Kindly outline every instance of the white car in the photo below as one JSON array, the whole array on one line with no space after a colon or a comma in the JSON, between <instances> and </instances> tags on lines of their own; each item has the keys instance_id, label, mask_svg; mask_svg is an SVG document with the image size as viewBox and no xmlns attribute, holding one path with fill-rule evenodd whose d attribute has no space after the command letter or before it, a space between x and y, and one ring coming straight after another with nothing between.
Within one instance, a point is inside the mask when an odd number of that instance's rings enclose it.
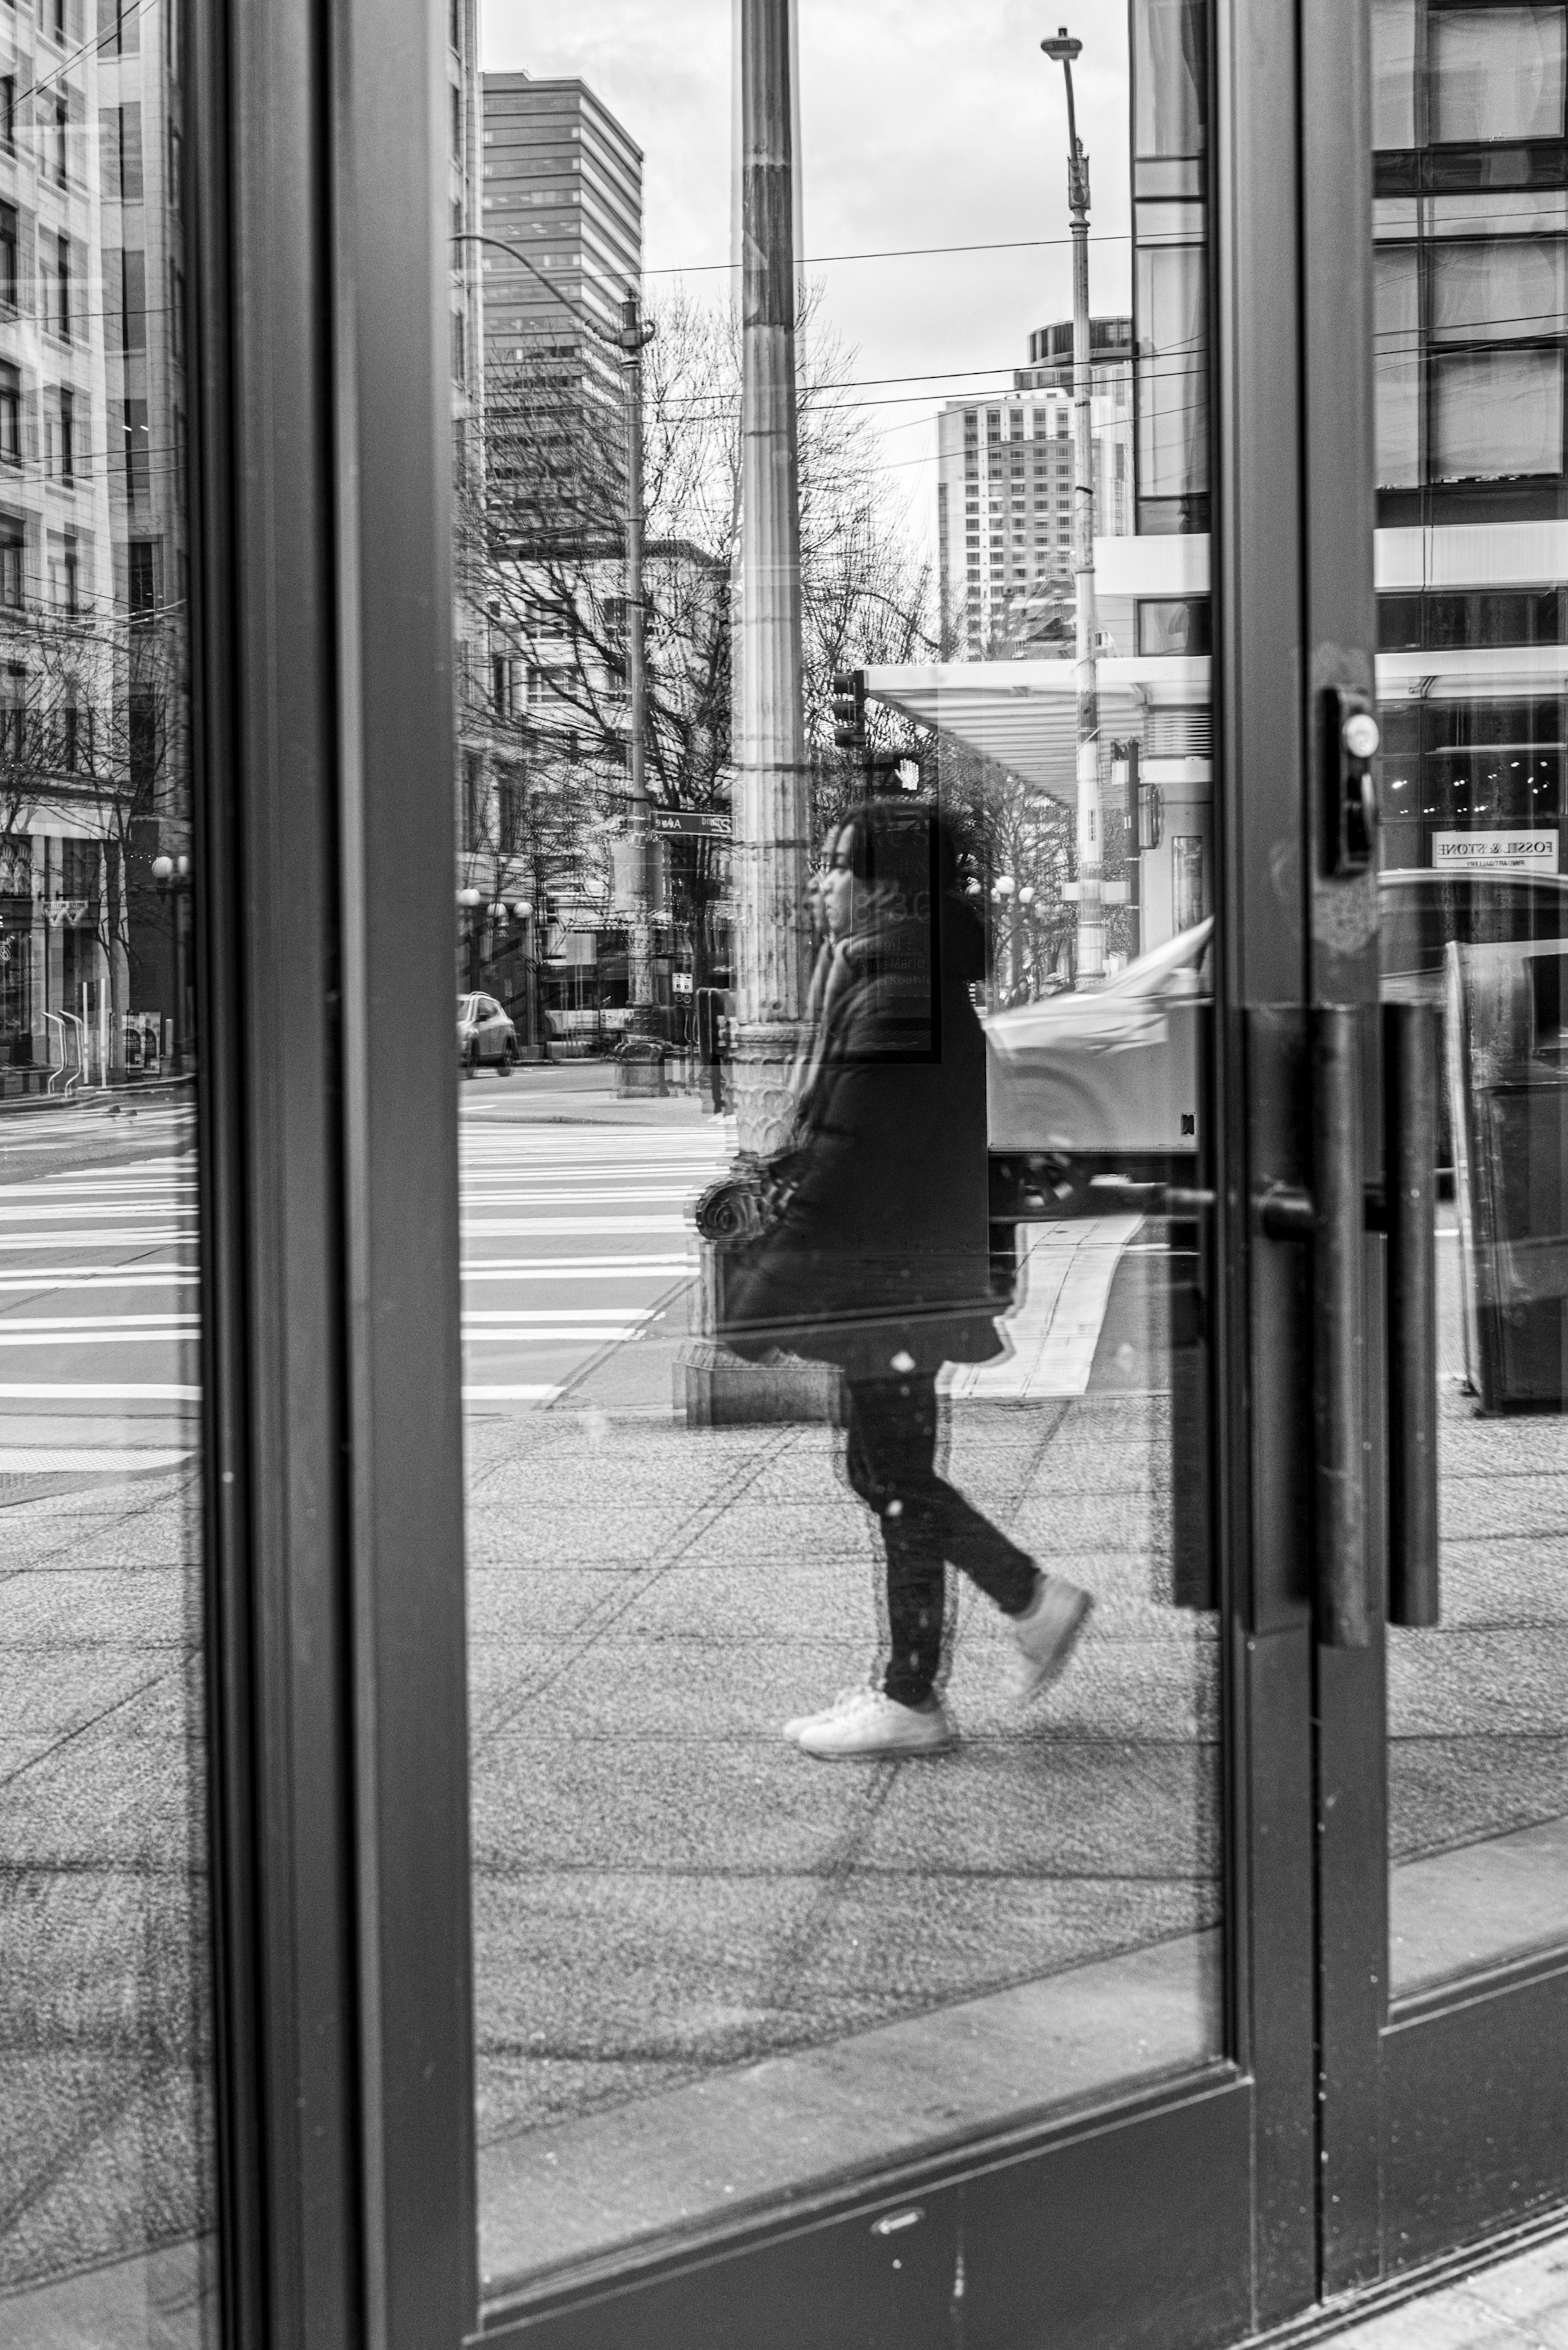
<instances>
[{"instance_id":1,"label":"white car","mask_svg":"<svg viewBox=\"0 0 1568 2350\"><path fill-rule=\"evenodd\" d=\"M457 1035L460 1057L465 1073L472 1077L485 1062L494 1066L499 1076L509 1076L518 1058L515 1026L504 1009L492 997L480 992L459 995L457 1010Z\"/></svg>"},{"instance_id":2,"label":"white car","mask_svg":"<svg viewBox=\"0 0 1568 2350\"><path fill-rule=\"evenodd\" d=\"M1039 1153L1071 1160L1085 1175L1099 1171L1157 1174L1170 1157L1194 1156L1198 1149L1199 1023L1206 1012L1211 987L1204 964L1215 926L1211 917L1140 956L1099 991L1064 993L994 1015L986 1022L990 1150Z\"/></svg>"}]
</instances>

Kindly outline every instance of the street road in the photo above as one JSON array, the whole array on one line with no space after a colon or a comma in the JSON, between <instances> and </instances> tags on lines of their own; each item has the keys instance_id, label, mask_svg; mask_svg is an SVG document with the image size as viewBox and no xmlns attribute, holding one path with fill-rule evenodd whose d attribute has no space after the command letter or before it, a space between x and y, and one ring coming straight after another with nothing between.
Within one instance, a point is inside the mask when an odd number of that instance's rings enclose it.
<instances>
[{"instance_id":1,"label":"street road","mask_svg":"<svg viewBox=\"0 0 1568 2350\"><path fill-rule=\"evenodd\" d=\"M86 1108L14 1115L0 1121L0 1477L151 1471L174 1467L196 1450L199 1411L197 1172L190 1108L151 1102L134 1112ZM635 1106L622 1123L608 1096L518 1077L508 1089L467 1087L461 1097L462 1314L465 1399L482 1406L532 1407L551 1402L614 1348L635 1345L659 1309L695 1270L691 1205L732 1148L732 1135L685 1100Z\"/></svg>"}]
</instances>

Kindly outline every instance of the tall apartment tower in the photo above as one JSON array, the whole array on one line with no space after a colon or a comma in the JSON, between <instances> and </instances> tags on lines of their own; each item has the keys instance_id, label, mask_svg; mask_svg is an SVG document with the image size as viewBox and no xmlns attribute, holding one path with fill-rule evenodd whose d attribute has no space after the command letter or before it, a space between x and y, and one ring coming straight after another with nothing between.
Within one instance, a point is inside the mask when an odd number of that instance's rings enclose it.
<instances>
[{"instance_id":1,"label":"tall apartment tower","mask_svg":"<svg viewBox=\"0 0 1568 2350\"><path fill-rule=\"evenodd\" d=\"M1013 390L981 401L951 401L939 413L938 526L943 629L950 658L976 659L1052 650L1072 639L1071 506L1074 466L1070 325L1044 329L1031 338L1031 366L1016 371ZM1093 320L1091 338L1099 337L1092 408L1096 536L1119 536L1132 529L1132 424L1127 320Z\"/></svg>"},{"instance_id":2,"label":"tall apartment tower","mask_svg":"<svg viewBox=\"0 0 1568 2350\"><path fill-rule=\"evenodd\" d=\"M610 345L620 332L622 299L640 286L643 152L588 87L577 79L536 79L514 71L483 77L483 204L484 231L526 257L519 261L492 247L483 248L484 328L487 372L544 351L578 371L585 389L615 390L618 360Z\"/></svg>"}]
</instances>

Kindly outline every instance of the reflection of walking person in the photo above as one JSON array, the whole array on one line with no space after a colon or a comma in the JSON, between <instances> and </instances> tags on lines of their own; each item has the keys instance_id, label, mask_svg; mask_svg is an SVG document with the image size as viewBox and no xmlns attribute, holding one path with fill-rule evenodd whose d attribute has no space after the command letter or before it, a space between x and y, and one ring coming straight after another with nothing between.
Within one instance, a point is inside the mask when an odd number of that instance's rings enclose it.
<instances>
[{"instance_id":1,"label":"reflection of walking person","mask_svg":"<svg viewBox=\"0 0 1568 2350\"><path fill-rule=\"evenodd\" d=\"M795 1075L799 1107L795 1143L774 1172L783 1213L732 1266L722 1336L748 1357L777 1347L843 1367L847 1400L847 1477L880 1523L887 1559L889 1658L878 1683L846 1690L826 1710L784 1725L803 1751L826 1759L941 1752L955 1737L938 1688L944 1665L945 1565L961 1567L1013 1623L1020 1697L1037 1695L1064 1667L1093 1602L1066 1579L1048 1575L939 1473L937 1372L944 1362L984 1362L1001 1353L991 1280L985 1149L984 1041L968 991L984 967L981 927L961 892L956 856L946 827L925 806L907 802L870 803L836 834L819 888L828 932L813 983L811 1030Z\"/></svg>"}]
</instances>

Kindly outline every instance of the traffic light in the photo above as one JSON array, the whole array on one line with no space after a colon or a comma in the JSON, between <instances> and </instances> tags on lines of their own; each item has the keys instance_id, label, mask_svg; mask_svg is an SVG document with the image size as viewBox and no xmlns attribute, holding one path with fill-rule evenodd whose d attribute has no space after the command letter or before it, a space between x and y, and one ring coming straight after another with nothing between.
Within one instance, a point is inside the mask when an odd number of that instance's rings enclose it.
<instances>
[{"instance_id":1,"label":"traffic light","mask_svg":"<svg viewBox=\"0 0 1568 2350\"><path fill-rule=\"evenodd\" d=\"M837 749L852 753L858 759L863 759L866 752L866 679L864 670L857 670L834 673L831 683L835 745Z\"/></svg>"}]
</instances>

